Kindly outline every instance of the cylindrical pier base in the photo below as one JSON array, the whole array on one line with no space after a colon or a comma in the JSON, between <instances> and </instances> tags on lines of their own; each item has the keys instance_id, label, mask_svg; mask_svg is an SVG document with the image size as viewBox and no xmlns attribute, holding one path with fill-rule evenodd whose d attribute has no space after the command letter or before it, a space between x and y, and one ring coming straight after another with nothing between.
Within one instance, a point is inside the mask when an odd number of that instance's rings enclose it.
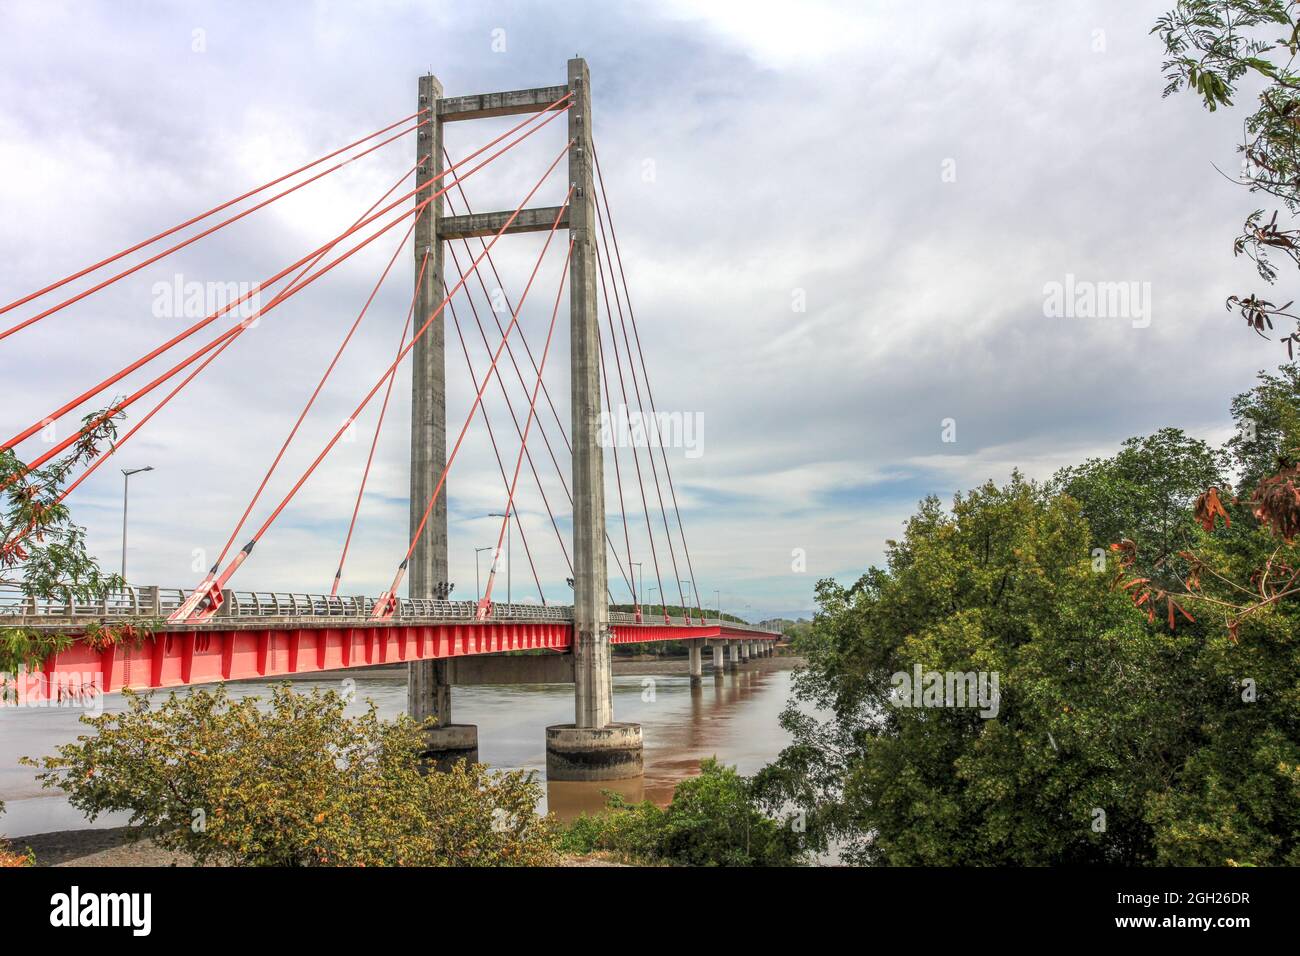
<instances>
[{"instance_id":1,"label":"cylindrical pier base","mask_svg":"<svg viewBox=\"0 0 1300 956\"><path fill-rule=\"evenodd\" d=\"M632 723L612 723L602 728L578 728L571 724L554 725L546 728L546 749L547 779L554 781L593 781L626 779L641 776L643 772L643 749L641 725Z\"/></svg>"},{"instance_id":2,"label":"cylindrical pier base","mask_svg":"<svg viewBox=\"0 0 1300 956\"><path fill-rule=\"evenodd\" d=\"M426 733L426 749L421 753L421 757L430 768L443 772L450 771L458 760L463 760L470 764L478 762L477 726L466 724L450 724L431 728Z\"/></svg>"}]
</instances>

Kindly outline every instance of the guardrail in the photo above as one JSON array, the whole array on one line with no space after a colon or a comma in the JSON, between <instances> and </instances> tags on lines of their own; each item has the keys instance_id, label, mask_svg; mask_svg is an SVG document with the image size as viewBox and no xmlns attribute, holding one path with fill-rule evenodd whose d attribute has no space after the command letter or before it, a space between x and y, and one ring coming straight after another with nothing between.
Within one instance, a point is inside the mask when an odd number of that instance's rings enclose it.
<instances>
[{"instance_id":1,"label":"guardrail","mask_svg":"<svg viewBox=\"0 0 1300 956\"><path fill-rule=\"evenodd\" d=\"M31 599L14 585L0 585L0 624L55 627L80 622L122 619L163 619L180 607L191 592L187 589L150 586L130 586L92 601L79 600L69 594L60 600ZM224 604L214 619L231 618L249 622L261 620L315 620L368 621L376 599L361 595L341 596L285 592L228 590ZM477 602L424 599L400 599L393 619L403 622L474 622L477 618ZM492 606L488 621L572 621L572 606L499 603ZM703 624L768 634L776 632L754 625L705 617ZM610 624L636 625L634 613L611 610ZM663 618L643 612L642 624L661 625ZM684 617L670 618L672 626L689 626ZM692 618L691 624L701 624L700 618Z\"/></svg>"}]
</instances>

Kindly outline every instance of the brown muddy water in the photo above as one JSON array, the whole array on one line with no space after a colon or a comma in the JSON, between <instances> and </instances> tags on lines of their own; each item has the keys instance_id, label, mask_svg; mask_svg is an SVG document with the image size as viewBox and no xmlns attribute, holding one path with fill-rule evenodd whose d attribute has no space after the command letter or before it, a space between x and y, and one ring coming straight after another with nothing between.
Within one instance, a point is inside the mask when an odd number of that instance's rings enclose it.
<instances>
[{"instance_id":1,"label":"brown muddy water","mask_svg":"<svg viewBox=\"0 0 1300 956\"><path fill-rule=\"evenodd\" d=\"M615 719L643 724L645 777L616 786L630 798L667 803L677 782L698 772L700 760L712 756L750 775L772 760L789 740L777 720L789 697L792 676L785 660L768 658L716 679L707 670L701 683L693 687L685 673L665 673L665 665L619 663L614 677ZM125 814L104 815L91 824L57 792L43 791L34 778L34 770L18 765L20 756L42 757L85 731L76 709L0 708L0 799L8 807L0 819L0 834L15 837L77 828L119 826L127 822ZM454 688L453 719L478 725L480 759L495 768L533 770L545 781L544 727L573 720L572 685L495 685ZM391 672L374 676L352 672L337 679L302 681L299 689L317 687L347 690L344 680L356 682L352 712L363 711L367 699L373 699L383 716L397 716L406 706L405 680ZM552 810L563 820L604 805L601 789L614 787L609 784L549 784L540 812ZM268 684L242 683L230 687L234 696L270 696ZM104 702L105 711L122 710L121 695L109 695Z\"/></svg>"}]
</instances>

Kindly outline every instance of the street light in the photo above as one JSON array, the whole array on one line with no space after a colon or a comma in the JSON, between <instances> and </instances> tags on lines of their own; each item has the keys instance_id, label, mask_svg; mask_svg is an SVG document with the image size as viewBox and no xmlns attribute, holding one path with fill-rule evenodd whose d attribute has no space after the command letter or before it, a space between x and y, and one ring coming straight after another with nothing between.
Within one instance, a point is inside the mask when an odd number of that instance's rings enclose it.
<instances>
[{"instance_id":1,"label":"street light","mask_svg":"<svg viewBox=\"0 0 1300 956\"><path fill-rule=\"evenodd\" d=\"M481 601L480 566L479 556L483 551L492 550L492 545L479 548L475 548L476 582L476 602Z\"/></svg>"},{"instance_id":2,"label":"street light","mask_svg":"<svg viewBox=\"0 0 1300 956\"><path fill-rule=\"evenodd\" d=\"M129 479L131 475L154 470L152 465L139 468L131 469L121 469L124 479L122 545L120 575L125 585L126 575L127 533L128 498Z\"/></svg>"},{"instance_id":3,"label":"street light","mask_svg":"<svg viewBox=\"0 0 1300 956\"><path fill-rule=\"evenodd\" d=\"M511 598L511 574L512 570L511 549L511 525L509 521L510 513L514 510L510 507L506 513L489 513L488 517L501 517L507 519L506 523L507 537L507 604L512 603Z\"/></svg>"},{"instance_id":4,"label":"street light","mask_svg":"<svg viewBox=\"0 0 1300 956\"><path fill-rule=\"evenodd\" d=\"M644 588L643 573L640 569L643 567L643 562L633 562L632 566L638 569L636 575L634 575L635 581L634 596L636 600L638 607L644 604Z\"/></svg>"},{"instance_id":5,"label":"street light","mask_svg":"<svg viewBox=\"0 0 1300 956\"><path fill-rule=\"evenodd\" d=\"M720 589L715 589L716 604L717 616L720 624L722 618L720 594Z\"/></svg>"},{"instance_id":6,"label":"street light","mask_svg":"<svg viewBox=\"0 0 1300 956\"><path fill-rule=\"evenodd\" d=\"M660 587L655 586L650 589L650 590L652 594L655 592L660 591ZM662 604L661 606L661 612L662 610Z\"/></svg>"}]
</instances>

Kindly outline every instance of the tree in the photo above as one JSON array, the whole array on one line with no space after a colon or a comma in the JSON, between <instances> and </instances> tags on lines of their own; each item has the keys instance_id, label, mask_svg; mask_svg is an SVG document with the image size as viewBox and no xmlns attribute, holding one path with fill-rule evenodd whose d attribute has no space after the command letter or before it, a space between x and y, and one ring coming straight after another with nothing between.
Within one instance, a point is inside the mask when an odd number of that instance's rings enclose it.
<instances>
[{"instance_id":1,"label":"tree","mask_svg":"<svg viewBox=\"0 0 1300 956\"><path fill-rule=\"evenodd\" d=\"M809 664L795 679L795 700L782 718L794 741L757 780L770 805L794 802L806 812L809 845L822 850L834 839L849 862L894 864L1279 863L1300 859L1300 792L1296 792L1296 644L1251 639L1246 655L1217 621L1170 628L1141 614L1089 559L1094 537L1078 500L1016 476L1003 488L988 484L956 499L950 511L927 498L899 542L889 542L886 568L872 568L850 587L822 580L812 634L797 645ZM900 706L897 676L922 671L998 675L997 714L954 706ZM1165 440L1129 443L1119 457L1087 467L1090 487L1105 487L1135 466L1131 458L1145 447L1164 460ZM1265 674L1271 700L1262 708L1242 701L1240 679L1246 673ZM1098 518L1122 526L1128 503L1110 514L1093 501ZM1232 826L1215 829L1225 801L1237 808ZM819 720L795 706L799 701L831 716ZM1155 515L1141 513L1135 526L1152 527Z\"/></svg>"},{"instance_id":2,"label":"tree","mask_svg":"<svg viewBox=\"0 0 1300 956\"><path fill-rule=\"evenodd\" d=\"M1237 429L1227 446L1240 470L1240 485L1246 488L1255 488L1265 478L1273 474L1280 468L1300 462L1300 365L1284 364L1274 373L1260 372L1257 386L1235 397L1230 408Z\"/></svg>"},{"instance_id":3,"label":"tree","mask_svg":"<svg viewBox=\"0 0 1300 956\"><path fill-rule=\"evenodd\" d=\"M543 865L553 862L555 838L551 821L534 813L541 789L529 773L495 774L482 765L459 763L451 773L424 773L417 755L425 736L422 726L403 716L394 721L380 721L373 703L362 717L347 718L344 699L335 692L295 694L288 685L278 685L266 709L253 697L235 701L221 684L214 690L171 695L155 709L148 698L126 691L127 711L81 719L95 731L36 763L43 786L64 789L71 804L91 816L110 811L130 812L130 822L164 848L185 851L198 862L285 866L358 865Z\"/></svg>"},{"instance_id":4,"label":"tree","mask_svg":"<svg viewBox=\"0 0 1300 956\"><path fill-rule=\"evenodd\" d=\"M1093 546L1104 548L1126 537L1143 539L1159 559L1166 558L1185 546L1196 524L1191 512L1194 502L1209 486L1226 487L1226 456L1203 441L1189 437L1177 428L1165 428L1150 436L1129 438L1112 459L1091 459L1082 465L1064 468L1053 477L1057 487L1080 503L1082 514L1091 528Z\"/></svg>"},{"instance_id":5,"label":"tree","mask_svg":"<svg viewBox=\"0 0 1300 956\"><path fill-rule=\"evenodd\" d=\"M765 816L755 802L750 782L731 767L720 765L714 758L701 761L701 774L678 783L669 806L663 809L648 801L629 806L618 794L610 794L609 810L595 816L580 816L563 836L562 846L569 851L583 853L610 851L639 862L661 862L693 866L786 866L801 862L799 842L789 822Z\"/></svg>"},{"instance_id":6,"label":"tree","mask_svg":"<svg viewBox=\"0 0 1300 956\"><path fill-rule=\"evenodd\" d=\"M116 438L121 415L110 410L88 414L69 453L33 470L19 460L11 448L0 448L0 581L0 585L28 600L68 600L92 601L125 585L118 574L104 574L87 550L85 529L74 522L65 500L69 480L79 468L92 464ZM0 694L9 691L4 676L36 665L71 642L72 636L17 626L0 626ZM120 636L111 628L98 636L110 644ZM139 636L138 626L128 631L132 637Z\"/></svg>"},{"instance_id":7,"label":"tree","mask_svg":"<svg viewBox=\"0 0 1300 956\"><path fill-rule=\"evenodd\" d=\"M1300 47L1300 25L1295 4L1289 0L1180 0L1174 8L1159 18L1151 32L1159 34L1165 46L1166 96L1185 89L1199 95L1210 112L1231 103L1238 88L1248 80L1262 84L1254 110L1244 118L1240 183L1252 192L1273 196L1292 217L1300 210L1300 80L1295 61ZM1281 256L1300 266L1300 230L1278 223L1279 210L1256 209L1247 216L1241 233L1234 242L1234 254L1251 257L1264 281L1273 283L1279 275L1273 256ZM1290 300L1282 305L1252 293L1230 296L1226 306L1239 312L1251 329L1263 337L1275 318L1298 321ZM1291 356L1300 331L1291 331L1283 339Z\"/></svg>"}]
</instances>

